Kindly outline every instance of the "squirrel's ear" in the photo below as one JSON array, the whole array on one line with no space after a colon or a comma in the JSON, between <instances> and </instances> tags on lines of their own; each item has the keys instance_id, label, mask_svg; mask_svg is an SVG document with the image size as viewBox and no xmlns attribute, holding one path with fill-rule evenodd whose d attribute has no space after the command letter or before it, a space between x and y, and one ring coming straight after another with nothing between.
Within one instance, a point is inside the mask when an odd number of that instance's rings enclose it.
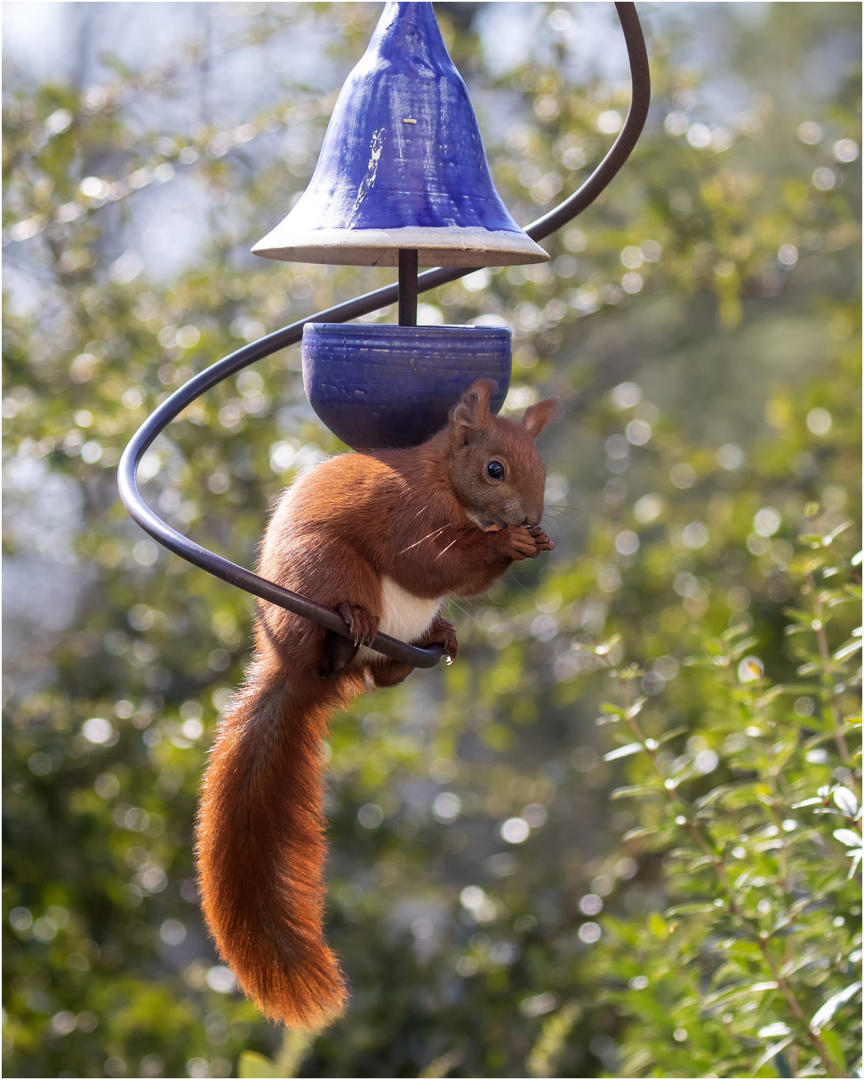
<instances>
[{"instance_id":1,"label":"squirrel's ear","mask_svg":"<svg viewBox=\"0 0 864 1080\"><path fill-rule=\"evenodd\" d=\"M465 445L476 432L487 429L490 422L490 401L492 393L496 390L496 385L492 380L481 379L475 381L464 393L459 401L450 412L449 425L458 445Z\"/></svg>"},{"instance_id":2,"label":"squirrel's ear","mask_svg":"<svg viewBox=\"0 0 864 1080\"><path fill-rule=\"evenodd\" d=\"M545 427L549 421L559 416L562 411L559 398L549 398L541 401L529 407L523 416L522 423L530 437L535 439Z\"/></svg>"}]
</instances>

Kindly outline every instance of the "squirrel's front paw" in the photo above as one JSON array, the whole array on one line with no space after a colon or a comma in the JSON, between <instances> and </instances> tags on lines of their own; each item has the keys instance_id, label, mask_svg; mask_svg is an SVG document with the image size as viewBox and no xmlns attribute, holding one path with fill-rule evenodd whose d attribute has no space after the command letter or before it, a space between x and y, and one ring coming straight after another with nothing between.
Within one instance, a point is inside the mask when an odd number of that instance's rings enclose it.
<instances>
[{"instance_id":1,"label":"squirrel's front paw","mask_svg":"<svg viewBox=\"0 0 864 1080\"><path fill-rule=\"evenodd\" d=\"M378 617L372 615L364 608L352 605L346 602L340 605L337 610L348 625L355 646L370 646L377 635L379 621Z\"/></svg>"},{"instance_id":2,"label":"squirrel's front paw","mask_svg":"<svg viewBox=\"0 0 864 1080\"><path fill-rule=\"evenodd\" d=\"M540 526L536 526L527 530L534 539L536 544L537 551L552 551L555 547L554 543Z\"/></svg>"},{"instance_id":3,"label":"squirrel's front paw","mask_svg":"<svg viewBox=\"0 0 864 1080\"><path fill-rule=\"evenodd\" d=\"M536 557L539 552L534 536L525 528L520 526L507 528L497 533L493 534L499 547L501 554L515 561Z\"/></svg>"},{"instance_id":4,"label":"squirrel's front paw","mask_svg":"<svg viewBox=\"0 0 864 1080\"><path fill-rule=\"evenodd\" d=\"M443 652L448 664L453 662L458 652L458 645L456 627L443 617L437 616L423 637L422 642L423 646L440 642L443 646Z\"/></svg>"}]
</instances>

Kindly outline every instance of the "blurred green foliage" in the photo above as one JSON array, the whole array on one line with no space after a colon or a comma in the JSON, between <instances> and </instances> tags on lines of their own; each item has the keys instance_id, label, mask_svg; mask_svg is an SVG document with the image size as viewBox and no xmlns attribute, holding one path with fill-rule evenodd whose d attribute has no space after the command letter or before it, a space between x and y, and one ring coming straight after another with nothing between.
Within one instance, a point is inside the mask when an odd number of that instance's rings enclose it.
<instances>
[{"instance_id":1,"label":"blurred green foliage","mask_svg":"<svg viewBox=\"0 0 864 1080\"><path fill-rule=\"evenodd\" d=\"M453 611L462 642L458 662L361 701L333 724L330 749L330 936L354 988L348 1016L317 1038L277 1032L237 995L203 931L193 878L192 821L209 739L247 658L252 601L160 549L130 521L116 498L114 471L127 438L165 394L238 344L393 278L387 271L261 263L247 253L307 182L338 86L370 36L378 4L196 5L201 23L133 64L109 53L68 79L36 77L11 49L4 64L4 392L5 531L4 1074L19 1076L224 1076L385 1076L859 1076L861 784L855 622L860 586L860 6L807 4L642 6L655 90L649 123L630 164L585 216L549 241L550 265L482 271L421 298L421 321L505 320L514 330L514 409L550 391L562 395L566 419L542 438L549 469L548 528L558 548L543 564L518 568L487 597ZM620 51L610 5L435 5L449 48L473 95L498 188L521 223L556 205L603 157L630 99L624 71L584 58L585 27ZM188 409L143 461L146 496L176 527L249 566L271 499L305 465L340 448L307 408L295 348L243 372ZM251 115L223 89L267 70ZM65 5L81 43L96 5ZM318 60L301 65L298 41Z\"/></svg>"}]
</instances>

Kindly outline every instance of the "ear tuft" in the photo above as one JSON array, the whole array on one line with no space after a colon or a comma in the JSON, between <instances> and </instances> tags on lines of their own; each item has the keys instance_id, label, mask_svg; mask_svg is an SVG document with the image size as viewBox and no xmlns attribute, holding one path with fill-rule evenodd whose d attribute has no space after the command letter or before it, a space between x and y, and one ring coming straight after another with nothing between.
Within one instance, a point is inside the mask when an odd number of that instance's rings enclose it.
<instances>
[{"instance_id":1,"label":"ear tuft","mask_svg":"<svg viewBox=\"0 0 864 1080\"><path fill-rule=\"evenodd\" d=\"M486 429L490 422L490 400L497 387L493 380L481 379L475 381L463 394L460 400L450 412L449 425L452 433L460 445L466 444L475 433Z\"/></svg>"},{"instance_id":2,"label":"ear tuft","mask_svg":"<svg viewBox=\"0 0 864 1080\"><path fill-rule=\"evenodd\" d=\"M547 398L529 407L523 416L522 423L530 437L535 439L550 421L559 417L563 411L558 398Z\"/></svg>"}]
</instances>

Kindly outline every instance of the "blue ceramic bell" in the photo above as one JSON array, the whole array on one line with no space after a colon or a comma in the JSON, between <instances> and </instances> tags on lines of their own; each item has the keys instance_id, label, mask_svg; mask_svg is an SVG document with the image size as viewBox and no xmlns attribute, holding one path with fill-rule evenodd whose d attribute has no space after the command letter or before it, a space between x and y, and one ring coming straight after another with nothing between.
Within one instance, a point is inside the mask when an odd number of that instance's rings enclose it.
<instances>
[{"instance_id":1,"label":"blue ceramic bell","mask_svg":"<svg viewBox=\"0 0 864 1080\"><path fill-rule=\"evenodd\" d=\"M350 74L337 101L310 185L286 218L251 249L257 254L281 260L338 264L397 266L398 248L418 250L420 266L476 267L545 261L549 256L516 224L493 186L477 122L464 82L449 57L430 2L388 2L364 56Z\"/></svg>"}]
</instances>

